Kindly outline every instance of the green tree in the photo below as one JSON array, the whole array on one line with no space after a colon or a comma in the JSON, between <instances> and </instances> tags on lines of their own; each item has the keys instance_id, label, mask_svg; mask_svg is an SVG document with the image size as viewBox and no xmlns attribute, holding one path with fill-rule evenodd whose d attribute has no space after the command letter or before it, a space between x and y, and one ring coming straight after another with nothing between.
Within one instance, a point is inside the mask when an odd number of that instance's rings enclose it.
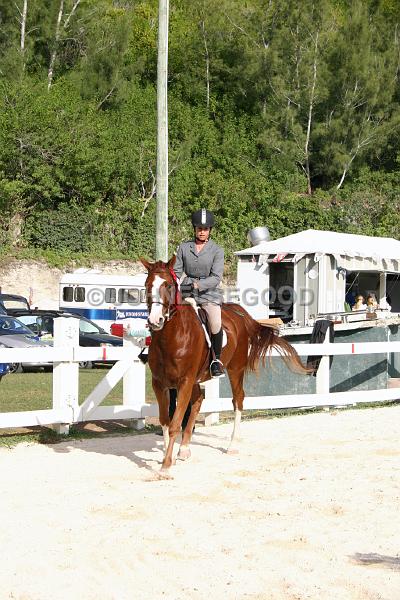
<instances>
[{"instance_id":1,"label":"green tree","mask_svg":"<svg viewBox=\"0 0 400 600\"><path fill-rule=\"evenodd\" d=\"M335 183L337 190L341 188L351 168L360 168L364 163L380 153L393 129L397 129L399 124L399 108L396 96L398 85L398 75L399 41L395 31L397 26L383 23L379 10L372 12L367 3L357 0L351 3L350 8L340 26L330 51L329 68L331 76L329 80L329 96L325 105L325 118L320 122L317 133L319 150L317 170L325 181Z\"/></svg>"}]
</instances>

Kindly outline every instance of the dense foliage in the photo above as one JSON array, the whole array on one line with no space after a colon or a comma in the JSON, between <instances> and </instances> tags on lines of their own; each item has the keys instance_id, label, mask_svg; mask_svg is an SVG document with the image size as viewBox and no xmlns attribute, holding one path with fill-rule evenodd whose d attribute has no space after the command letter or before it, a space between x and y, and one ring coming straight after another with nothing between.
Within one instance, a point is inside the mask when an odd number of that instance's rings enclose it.
<instances>
[{"instance_id":1,"label":"dense foliage","mask_svg":"<svg viewBox=\"0 0 400 600\"><path fill-rule=\"evenodd\" d=\"M390 0L185 0L170 0L169 81L170 187L170 250L190 232L188 217L192 209L205 205L216 212L218 225L214 234L229 254L246 245L247 229L265 223L276 238L308 227L397 237L400 218L399 151L400 95L400 3ZM0 243L3 248L41 249L72 255L79 252L99 256L153 256L155 240L156 84L158 0L0 0Z\"/></svg>"}]
</instances>

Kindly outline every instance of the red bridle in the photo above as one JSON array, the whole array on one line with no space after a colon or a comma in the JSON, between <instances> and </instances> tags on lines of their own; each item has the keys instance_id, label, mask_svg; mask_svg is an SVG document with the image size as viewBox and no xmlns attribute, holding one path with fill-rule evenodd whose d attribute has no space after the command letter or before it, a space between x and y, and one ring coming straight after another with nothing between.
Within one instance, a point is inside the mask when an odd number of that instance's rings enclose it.
<instances>
[{"instance_id":1,"label":"red bridle","mask_svg":"<svg viewBox=\"0 0 400 600\"><path fill-rule=\"evenodd\" d=\"M169 271L176 285L175 295L175 299L174 303L177 310L181 308L182 304L181 299L181 295L179 282L176 274L173 268L171 266L169 270Z\"/></svg>"}]
</instances>

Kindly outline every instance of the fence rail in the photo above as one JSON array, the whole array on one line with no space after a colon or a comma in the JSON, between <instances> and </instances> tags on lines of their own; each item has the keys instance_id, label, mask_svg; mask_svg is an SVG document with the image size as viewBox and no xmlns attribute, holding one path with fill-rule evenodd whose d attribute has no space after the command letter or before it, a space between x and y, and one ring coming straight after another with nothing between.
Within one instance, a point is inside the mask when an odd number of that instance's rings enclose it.
<instances>
[{"instance_id":1,"label":"fence rail","mask_svg":"<svg viewBox=\"0 0 400 600\"><path fill-rule=\"evenodd\" d=\"M38 362L53 363L53 409L43 410L0 413L0 428L14 428L37 425L52 426L60 432L68 432L70 424L91 420L128 419L138 429L144 428L146 416L158 416L158 405L146 403L145 380L145 367L138 358L139 348L131 341L124 339L124 347L79 347L79 323L75 320L60 318L55 320L54 346L41 348L0 348L0 363ZM245 397L245 408L251 410L321 406L349 405L361 402L377 402L400 399L400 389L384 389L360 391L329 392L329 356L396 353L400 352L400 342L330 343L327 337L323 344L293 344L300 356L322 356L316 378L316 393L250 397ZM117 361L83 402L79 405L79 364L83 361ZM220 397L218 380L211 380L205 384L205 398L203 402L201 412L206 415L206 423L218 421L218 412L232 409L232 399ZM122 405L101 406L102 401L122 378L123 384ZM272 351L271 356L280 356L278 352Z\"/></svg>"}]
</instances>

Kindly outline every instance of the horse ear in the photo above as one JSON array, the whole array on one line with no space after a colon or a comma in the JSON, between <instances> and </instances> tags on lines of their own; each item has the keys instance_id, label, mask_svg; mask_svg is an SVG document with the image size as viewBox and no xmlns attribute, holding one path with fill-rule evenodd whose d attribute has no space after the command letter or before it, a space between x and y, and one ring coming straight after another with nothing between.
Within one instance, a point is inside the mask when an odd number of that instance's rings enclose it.
<instances>
[{"instance_id":1,"label":"horse ear","mask_svg":"<svg viewBox=\"0 0 400 600\"><path fill-rule=\"evenodd\" d=\"M174 267L176 260L176 255L174 254L170 259L167 264L168 268L172 269Z\"/></svg>"},{"instance_id":2,"label":"horse ear","mask_svg":"<svg viewBox=\"0 0 400 600\"><path fill-rule=\"evenodd\" d=\"M151 263L143 257L138 258L147 271L149 271L152 265L152 263Z\"/></svg>"}]
</instances>

